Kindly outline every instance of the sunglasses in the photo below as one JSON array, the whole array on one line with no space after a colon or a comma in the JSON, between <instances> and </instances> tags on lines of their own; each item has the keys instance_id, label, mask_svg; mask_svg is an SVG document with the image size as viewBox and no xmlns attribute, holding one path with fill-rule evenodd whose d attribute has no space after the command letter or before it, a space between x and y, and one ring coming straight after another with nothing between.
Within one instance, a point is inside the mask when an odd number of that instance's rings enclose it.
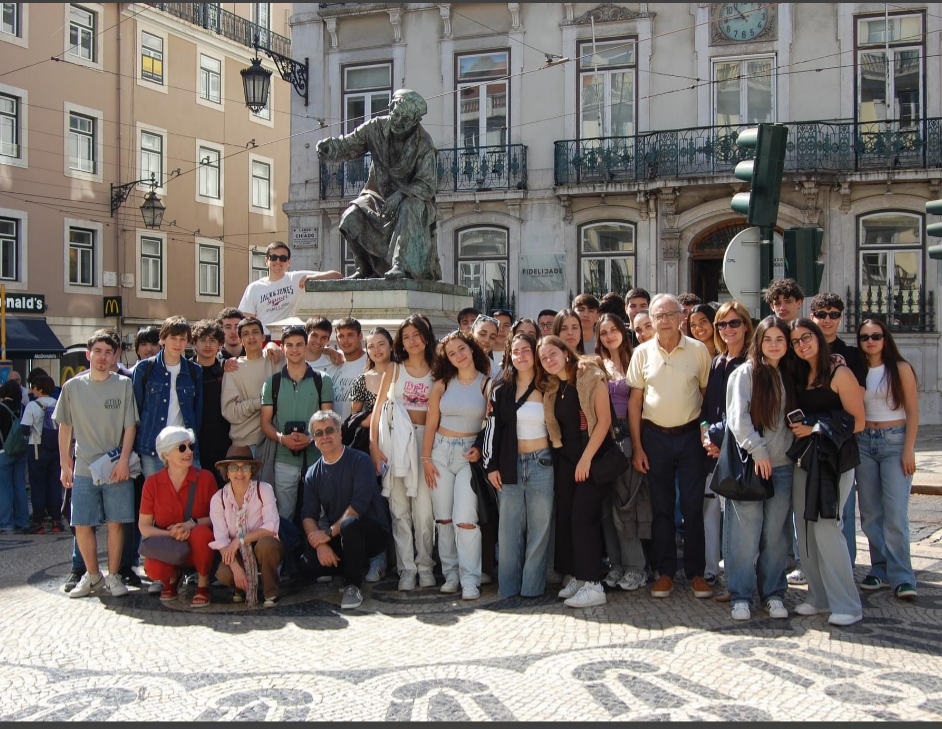
<instances>
[{"instance_id":1,"label":"sunglasses","mask_svg":"<svg viewBox=\"0 0 942 729\"><path fill-rule=\"evenodd\" d=\"M312 434L314 438L318 438L325 435L329 436L335 434L338 428L330 426L332 427L327 427L321 430L314 430Z\"/></svg>"},{"instance_id":2,"label":"sunglasses","mask_svg":"<svg viewBox=\"0 0 942 729\"><path fill-rule=\"evenodd\" d=\"M729 327L732 329L737 329L743 326L743 321L739 319L733 319L735 320L718 322L714 325L716 329L721 331Z\"/></svg>"},{"instance_id":3,"label":"sunglasses","mask_svg":"<svg viewBox=\"0 0 942 729\"><path fill-rule=\"evenodd\" d=\"M477 325L480 322L492 323L499 328L500 324L499 320L493 317L484 315L482 314L477 317L473 323L472 327Z\"/></svg>"},{"instance_id":4,"label":"sunglasses","mask_svg":"<svg viewBox=\"0 0 942 729\"><path fill-rule=\"evenodd\" d=\"M836 320L841 318L843 312L832 311L828 312L823 310L812 312L813 318L821 320L827 319Z\"/></svg>"},{"instance_id":5,"label":"sunglasses","mask_svg":"<svg viewBox=\"0 0 942 729\"><path fill-rule=\"evenodd\" d=\"M253 464L246 463L244 464L232 463L227 466L228 473L235 473L241 470L242 472L250 473L254 468Z\"/></svg>"},{"instance_id":6,"label":"sunglasses","mask_svg":"<svg viewBox=\"0 0 942 729\"><path fill-rule=\"evenodd\" d=\"M285 263L290 260L290 256L286 255L272 254L271 253L267 255L267 259L272 262L279 261Z\"/></svg>"},{"instance_id":7,"label":"sunglasses","mask_svg":"<svg viewBox=\"0 0 942 729\"><path fill-rule=\"evenodd\" d=\"M866 342L871 340L876 342L884 339L884 334L880 333L876 333L872 334L859 334L857 339L861 342Z\"/></svg>"},{"instance_id":8,"label":"sunglasses","mask_svg":"<svg viewBox=\"0 0 942 729\"><path fill-rule=\"evenodd\" d=\"M177 446L178 452L183 453L187 451L194 451L194 445L191 443L182 443Z\"/></svg>"},{"instance_id":9,"label":"sunglasses","mask_svg":"<svg viewBox=\"0 0 942 729\"><path fill-rule=\"evenodd\" d=\"M801 344L807 344L813 339L815 335L809 332L808 332L800 336L799 338L791 339L791 344L793 348L797 348Z\"/></svg>"}]
</instances>

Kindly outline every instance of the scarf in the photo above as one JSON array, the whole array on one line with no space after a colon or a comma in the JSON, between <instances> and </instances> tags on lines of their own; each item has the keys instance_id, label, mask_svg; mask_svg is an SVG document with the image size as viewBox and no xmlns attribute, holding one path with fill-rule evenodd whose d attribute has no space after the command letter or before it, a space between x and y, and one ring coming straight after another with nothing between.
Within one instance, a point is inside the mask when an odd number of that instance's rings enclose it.
<instances>
[{"instance_id":1,"label":"scarf","mask_svg":"<svg viewBox=\"0 0 942 729\"><path fill-rule=\"evenodd\" d=\"M260 498L258 494L258 486L256 481L251 481L243 499L243 504L240 509L232 492L231 484L227 484L223 493L224 504L236 514L237 538L243 540L246 533L247 507L252 498ZM250 608L258 603L258 573L257 562L251 544L242 542L240 547L240 551L247 580L246 603Z\"/></svg>"}]
</instances>

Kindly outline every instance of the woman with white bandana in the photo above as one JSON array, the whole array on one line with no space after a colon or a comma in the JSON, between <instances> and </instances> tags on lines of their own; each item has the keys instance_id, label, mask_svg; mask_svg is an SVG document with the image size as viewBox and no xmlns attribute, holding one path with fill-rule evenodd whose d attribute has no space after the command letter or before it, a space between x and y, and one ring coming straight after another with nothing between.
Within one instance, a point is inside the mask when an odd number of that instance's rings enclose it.
<instances>
[{"instance_id":1,"label":"woman with white bandana","mask_svg":"<svg viewBox=\"0 0 942 729\"><path fill-rule=\"evenodd\" d=\"M217 463L216 467L229 482L211 499L210 512L215 540L209 545L221 553L222 562L217 569L216 578L223 584L234 588L233 603L246 602L250 607L258 602L258 584L260 575L265 599L263 607L275 607L279 600L279 582L278 567L284 555L284 546L278 537L279 519L274 492L271 485L257 480L263 462L254 459L248 446L231 446L226 459Z\"/></svg>"}]
</instances>

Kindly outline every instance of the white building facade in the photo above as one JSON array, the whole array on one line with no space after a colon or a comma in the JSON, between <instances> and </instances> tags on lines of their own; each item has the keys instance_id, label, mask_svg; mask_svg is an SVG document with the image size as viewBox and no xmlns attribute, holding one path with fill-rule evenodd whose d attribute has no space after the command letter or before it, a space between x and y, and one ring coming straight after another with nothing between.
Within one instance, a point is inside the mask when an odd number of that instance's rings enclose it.
<instances>
[{"instance_id":1,"label":"white building facade","mask_svg":"<svg viewBox=\"0 0 942 729\"><path fill-rule=\"evenodd\" d=\"M622 293L637 285L653 293L693 291L707 302L729 298L722 277L722 251L746 222L729 208L732 195L747 188L731 174L740 154L734 140L741 129L759 122L782 122L790 128L778 228L817 227L824 229L824 290L839 293L847 303L845 340L864 314L883 315L898 332L897 341L920 377L922 422L942 422L939 341L935 304L940 292L938 263L926 257L924 202L942 196L941 3L625 3L375 3L295 4L291 20L294 58L310 58L310 107L293 98L290 201L285 206L297 261L314 268L351 268L338 227L340 214L364 182L369 161L321 165L314 150L318 140L350 131L371 115L385 111L391 91L405 86L429 100L424 125L439 148L438 238L444 280L470 286L483 306L513 308L518 316L535 316L543 308L560 309L581 291Z\"/></svg>"}]
</instances>

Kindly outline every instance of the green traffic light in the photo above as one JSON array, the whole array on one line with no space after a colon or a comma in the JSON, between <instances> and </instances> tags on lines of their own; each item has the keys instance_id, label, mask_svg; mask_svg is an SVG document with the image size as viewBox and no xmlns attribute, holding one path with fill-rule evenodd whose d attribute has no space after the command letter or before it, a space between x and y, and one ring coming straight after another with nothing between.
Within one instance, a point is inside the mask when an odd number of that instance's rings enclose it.
<instances>
[{"instance_id":1,"label":"green traffic light","mask_svg":"<svg viewBox=\"0 0 942 729\"><path fill-rule=\"evenodd\" d=\"M737 137L736 142L738 146L753 149L757 147L759 142L760 132L759 127L753 127L743 130Z\"/></svg>"},{"instance_id":2,"label":"green traffic light","mask_svg":"<svg viewBox=\"0 0 942 729\"><path fill-rule=\"evenodd\" d=\"M751 193L739 193L734 195L731 202L731 207L733 211L745 216L749 216L750 201L751 197Z\"/></svg>"},{"instance_id":3,"label":"green traffic light","mask_svg":"<svg viewBox=\"0 0 942 729\"><path fill-rule=\"evenodd\" d=\"M935 223L927 226L926 231L928 236L933 237L942 237L942 223Z\"/></svg>"},{"instance_id":4,"label":"green traffic light","mask_svg":"<svg viewBox=\"0 0 942 729\"><path fill-rule=\"evenodd\" d=\"M929 258L935 260L942 260L942 245L938 245L934 246L927 247L927 253ZM942 233L939 234L942 235Z\"/></svg>"},{"instance_id":5,"label":"green traffic light","mask_svg":"<svg viewBox=\"0 0 942 729\"><path fill-rule=\"evenodd\" d=\"M737 164L734 170L734 176L738 179L751 183L753 180L755 169L755 160L747 160Z\"/></svg>"},{"instance_id":6,"label":"green traffic light","mask_svg":"<svg viewBox=\"0 0 942 729\"><path fill-rule=\"evenodd\" d=\"M925 207L927 213L934 215L942 215L942 199L938 200L934 200L926 202Z\"/></svg>"}]
</instances>

